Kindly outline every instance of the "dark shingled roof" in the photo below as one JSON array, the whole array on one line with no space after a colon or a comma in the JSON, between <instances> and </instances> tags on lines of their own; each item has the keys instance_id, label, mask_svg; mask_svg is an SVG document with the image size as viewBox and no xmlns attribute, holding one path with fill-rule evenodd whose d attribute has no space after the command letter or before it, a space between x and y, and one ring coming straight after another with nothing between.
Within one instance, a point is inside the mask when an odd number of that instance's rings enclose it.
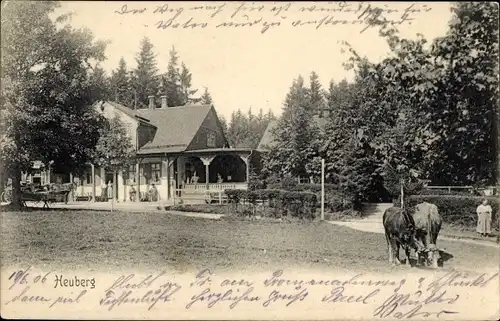
<instances>
[{"instance_id":1,"label":"dark shingled roof","mask_svg":"<svg viewBox=\"0 0 500 321\"><path fill-rule=\"evenodd\" d=\"M186 149L193 139L212 107L211 105L187 105L185 106L149 109L140 109L135 111L138 116L148 119L157 129L153 141L149 142L142 146L138 152L140 154L147 154L163 152L180 152Z\"/></svg>"},{"instance_id":2,"label":"dark shingled roof","mask_svg":"<svg viewBox=\"0 0 500 321\"><path fill-rule=\"evenodd\" d=\"M275 120L271 120L268 125L258 145L257 150L260 151L267 151L274 143L274 138L272 132L276 127L278 123L279 122Z\"/></svg>"},{"instance_id":3,"label":"dark shingled roof","mask_svg":"<svg viewBox=\"0 0 500 321\"><path fill-rule=\"evenodd\" d=\"M275 146L275 140L272 134L272 132L276 127L278 123L278 121L274 120L270 121L258 145L257 150L260 151L268 151L274 144ZM322 131L324 131L326 126L328 122L328 119L324 117L319 117L318 115L314 115L316 116L313 116L313 120Z\"/></svg>"}]
</instances>

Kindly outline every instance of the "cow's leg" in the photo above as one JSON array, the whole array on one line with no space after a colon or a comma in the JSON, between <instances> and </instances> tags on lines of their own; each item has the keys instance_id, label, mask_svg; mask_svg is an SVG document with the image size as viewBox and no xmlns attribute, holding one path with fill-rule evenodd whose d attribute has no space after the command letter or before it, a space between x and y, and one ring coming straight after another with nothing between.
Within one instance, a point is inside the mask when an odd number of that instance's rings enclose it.
<instances>
[{"instance_id":1,"label":"cow's leg","mask_svg":"<svg viewBox=\"0 0 500 321\"><path fill-rule=\"evenodd\" d=\"M393 261L395 265L399 265L400 264L399 257L399 249L400 245L396 239L392 239L391 241L392 253Z\"/></svg>"},{"instance_id":2,"label":"cow's leg","mask_svg":"<svg viewBox=\"0 0 500 321\"><path fill-rule=\"evenodd\" d=\"M393 262L393 252L390 238L386 233L386 239L388 250L388 258L389 264L392 264Z\"/></svg>"},{"instance_id":3,"label":"cow's leg","mask_svg":"<svg viewBox=\"0 0 500 321\"><path fill-rule=\"evenodd\" d=\"M410 257L411 251L410 247L409 246L405 246L404 249L406 256L406 265L407 267L411 267Z\"/></svg>"},{"instance_id":4,"label":"cow's leg","mask_svg":"<svg viewBox=\"0 0 500 321\"><path fill-rule=\"evenodd\" d=\"M424 264L426 265L427 258L422 256L422 252L419 250L416 251L417 259L417 264L421 264L423 260L424 262L425 260ZM427 248L427 244L425 235L421 236L423 237L418 237L418 239L417 240L421 242L426 250ZM425 255L425 252L424 253Z\"/></svg>"}]
</instances>

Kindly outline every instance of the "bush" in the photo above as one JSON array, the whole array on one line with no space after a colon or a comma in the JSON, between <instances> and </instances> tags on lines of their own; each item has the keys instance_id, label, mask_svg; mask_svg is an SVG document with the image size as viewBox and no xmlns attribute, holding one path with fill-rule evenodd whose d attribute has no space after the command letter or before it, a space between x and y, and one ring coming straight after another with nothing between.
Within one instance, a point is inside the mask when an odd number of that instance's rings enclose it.
<instances>
[{"instance_id":1,"label":"bush","mask_svg":"<svg viewBox=\"0 0 500 321\"><path fill-rule=\"evenodd\" d=\"M165 207L165 210L179 211L186 212L202 213L223 214L227 214L228 210L226 205L220 205L198 204L177 204L179 205L174 205Z\"/></svg>"},{"instance_id":2,"label":"bush","mask_svg":"<svg viewBox=\"0 0 500 321\"><path fill-rule=\"evenodd\" d=\"M412 195L453 195L474 196L481 196L479 192L475 191L459 190L453 190L449 191L445 189L424 189L420 190Z\"/></svg>"},{"instance_id":3,"label":"bush","mask_svg":"<svg viewBox=\"0 0 500 321\"><path fill-rule=\"evenodd\" d=\"M477 223L476 207L480 204L483 197L459 195L414 195L405 199L405 207L411 208L422 202L426 202L434 204L438 207L441 216L444 222L454 225L470 228L474 228ZM496 197L486 197L493 210L492 217L492 227L498 226L498 218L500 203ZM394 206L400 206L399 200L394 200Z\"/></svg>"},{"instance_id":4,"label":"bush","mask_svg":"<svg viewBox=\"0 0 500 321\"><path fill-rule=\"evenodd\" d=\"M314 219L317 205L317 196L313 193L289 191L274 189L264 189L262 190L249 191L245 190L225 190L232 211L237 214L252 215L262 214L262 216L289 216L304 219Z\"/></svg>"},{"instance_id":5,"label":"bush","mask_svg":"<svg viewBox=\"0 0 500 321\"><path fill-rule=\"evenodd\" d=\"M344 198L338 194L328 194L326 195L325 196L325 200L327 208L332 212L336 212L343 211L345 208L346 210L345 205Z\"/></svg>"}]
</instances>

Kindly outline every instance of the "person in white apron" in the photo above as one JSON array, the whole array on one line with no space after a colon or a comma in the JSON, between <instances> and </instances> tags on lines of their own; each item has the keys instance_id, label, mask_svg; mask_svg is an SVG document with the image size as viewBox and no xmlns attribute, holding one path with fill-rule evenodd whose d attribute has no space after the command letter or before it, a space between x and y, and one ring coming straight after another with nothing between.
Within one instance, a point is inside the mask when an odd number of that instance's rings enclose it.
<instances>
[{"instance_id":1,"label":"person in white apron","mask_svg":"<svg viewBox=\"0 0 500 321\"><path fill-rule=\"evenodd\" d=\"M492 208L491 207L488 203L487 199L483 199L481 204L478 206L476 211L478 216L477 225L476 231L482 236L488 236L492 233L491 232Z\"/></svg>"}]
</instances>

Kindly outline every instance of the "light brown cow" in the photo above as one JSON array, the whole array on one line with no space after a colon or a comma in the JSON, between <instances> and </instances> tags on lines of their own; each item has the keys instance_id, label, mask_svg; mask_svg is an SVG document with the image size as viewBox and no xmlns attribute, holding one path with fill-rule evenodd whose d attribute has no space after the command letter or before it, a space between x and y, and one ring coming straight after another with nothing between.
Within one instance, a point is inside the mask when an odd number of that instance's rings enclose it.
<instances>
[{"instance_id":1,"label":"light brown cow","mask_svg":"<svg viewBox=\"0 0 500 321\"><path fill-rule=\"evenodd\" d=\"M438 268L438 261L441 256L436 244L437 238L441 228L442 223L442 219L439 213L437 206L430 203L424 202L416 205L414 210L412 212L413 219L415 223L416 234L416 238L423 243L426 250L417 253L419 263L421 259L421 254L427 254L424 256L426 265L430 265L433 268Z\"/></svg>"}]
</instances>

